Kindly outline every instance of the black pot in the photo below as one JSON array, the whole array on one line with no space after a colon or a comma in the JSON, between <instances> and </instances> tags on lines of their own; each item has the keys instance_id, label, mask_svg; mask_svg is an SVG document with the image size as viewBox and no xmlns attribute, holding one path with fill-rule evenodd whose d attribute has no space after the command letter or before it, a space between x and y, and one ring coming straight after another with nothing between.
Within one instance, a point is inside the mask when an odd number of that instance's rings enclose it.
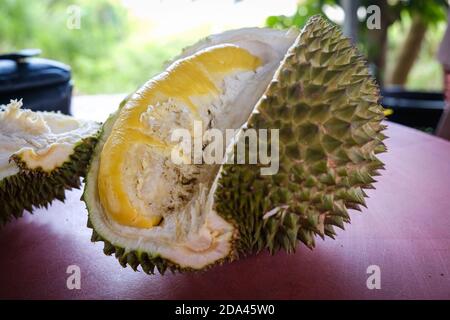
<instances>
[{"instance_id":1,"label":"black pot","mask_svg":"<svg viewBox=\"0 0 450 320\"><path fill-rule=\"evenodd\" d=\"M20 51L15 53L0 55L0 105L9 103L11 99L23 99L24 106L28 109L46 111L60 111L66 114L70 114L70 107L72 90L71 71L69 66L55 61L45 59L33 58L40 53L40 50L34 49L29 49Z\"/></svg>"},{"instance_id":2,"label":"black pot","mask_svg":"<svg viewBox=\"0 0 450 320\"><path fill-rule=\"evenodd\" d=\"M381 93L383 97L381 102L384 107L393 110L392 114L388 115L388 120L408 126L431 132L434 132L441 116L445 105L444 94L440 92L409 91L399 88L384 88Z\"/></svg>"}]
</instances>

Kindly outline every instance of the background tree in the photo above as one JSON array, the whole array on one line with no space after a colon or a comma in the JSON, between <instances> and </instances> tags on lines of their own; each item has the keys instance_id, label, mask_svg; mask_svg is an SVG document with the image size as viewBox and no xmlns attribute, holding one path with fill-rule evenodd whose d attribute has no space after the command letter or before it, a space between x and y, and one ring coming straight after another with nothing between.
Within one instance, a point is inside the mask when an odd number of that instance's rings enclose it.
<instances>
[{"instance_id":1,"label":"background tree","mask_svg":"<svg viewBox=\"0 0 450 320\"><path fill-rule=\"evenodd\" d=\"M404 86L419 53L426 33L429 27L434 27L439 23L446 20L446 9L448 5L446 0L361 0L360 5L366 7L377 4L381 12L380 19L381 29L368 29L365 20L360 21L358 33L357 45L365 54L370 62L372 71L378 80L380 84L392 84ZM324 5L340 5L340 0L308 0L299 2L296 12L291 16L269 16L266 23L269 27L278 28L286 28L292 26L302 26L310 16L320 13L325 14ZM395 23L407 19L411 20L410 28L401 45L398 56L395 60L392 72L386 75L386 66L389 28Z\"/></svg>"}]
</instances>

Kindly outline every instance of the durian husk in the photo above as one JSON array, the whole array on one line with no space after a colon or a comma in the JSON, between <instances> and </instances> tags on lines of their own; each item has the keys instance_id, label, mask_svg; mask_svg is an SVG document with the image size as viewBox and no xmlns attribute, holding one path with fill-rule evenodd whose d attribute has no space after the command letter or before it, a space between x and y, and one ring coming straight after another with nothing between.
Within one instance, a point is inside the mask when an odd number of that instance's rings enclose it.
<instances>
[{"instance_id":1,"label":"durian husk","mask_svg":"<svg viewBox=\"0 0 450 320\"><path fill-rule=\"evenodd\" d=\"M278 128L280 139L280 168L277 174L270 176L260 175L260 166L228 164L223 165L215 196L216 211L229 221L233 221L239 230L238 253L258 252L267 248L272 254L281 249L293 253L299 240L309 248L315 247L315 236L335 238L335 226L344 230L344 224L350 222L349 209L360 210L360 206L365 206L365 189L373 189L374 177L379 175L379 170L384 168L383 163L374 155L386 150L383 131L385 127L381 122L384 118L383 108L379 103L379 89L369 72L364 59L352 45L349 39L344 38L339 28L319 16L311 18L292 47L263 97L255 108L259 111L251 116L247 128Z\"/></svg>"},{"instance_id":2,"label":"durian husk","mask_svg":"<svg viewBox=\"0 0 450 320\"><path fill-rule=\"evenodd\" d=\"M32 213L34 208L47 208L50 203L55 199L65 202L65 191L81 187L80 177L84 177L87 171L88 166L97 138L96 134L83 139L74 146L74 151L67 161L50 172L45 171L40 168L36 168L30 169L18 156L13 155L10 160L14 162L19 169L19 172L0 180L0 227L13 219L22 217L25 211Z\"/></svg>"}]
</instances>

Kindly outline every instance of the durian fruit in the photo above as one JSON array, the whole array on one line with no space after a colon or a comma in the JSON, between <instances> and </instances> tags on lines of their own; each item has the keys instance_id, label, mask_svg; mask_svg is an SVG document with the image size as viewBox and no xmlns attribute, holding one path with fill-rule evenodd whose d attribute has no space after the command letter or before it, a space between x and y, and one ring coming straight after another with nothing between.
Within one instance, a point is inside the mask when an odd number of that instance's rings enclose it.
<instances>
[{"instance_id":1,"label":"durian fruit","mask_svg":"<svg viewBox=\"0 0 450 320\"><path fill-rule=\"evenodd\" d=\"M22 101L12 100L10 104L0 108L0 226L11 220L22 216L24 211L32 211L33 207L46 207L54 199L64 201L66 189L76 188L80 187L80 176L84 176L96 141L100 124L95 122L78 120L73 117L53 112L34 112L30 110L22 109Z\"/></svg>"},{"instance_id":2,"label":"durian fruit","mask_svg":"<svg viewBox=\"0 0 450 320\"><path fill-rule=\"evenodd\" d=\"M90 164L83 197L89 212L88 226L93 229L92 241L103 241L105 254L114 254L124 268L128 264L135 270L140 266L145 273L176 271L201 270L246 254L268 249L272 253L280 249L293 252L299 240L312 249L315 235L335 237L334 227L342 228L350 219L347 209L358 209L365 205L363 188L370 188L383 165L374 154L385 151L383 129L383 109L379 104L379 90L368 71L364 60L336 26L316 15L299 32L295 30L281 31L254 28L231 31L212 36L187 49L162 73L149 81L126 101L105 123ZM191 158L197 155L183 154L192 164L177 163L172 157L178 146L172 135L176 128L195 134L195 121L201 121L201 128L218 129L222 133L228 129L242 129L224 147L229 154L218 163L206 164ZM231 156L240 144L252 149L245 138L250 129L276 129L266 141L279 136L279 171L275 174L262 174L265 164L238 164ZM205 152L212 142L206 139L199 148ZM253 152L247 149L246 160Z\"/></svg>"}]
</instances>

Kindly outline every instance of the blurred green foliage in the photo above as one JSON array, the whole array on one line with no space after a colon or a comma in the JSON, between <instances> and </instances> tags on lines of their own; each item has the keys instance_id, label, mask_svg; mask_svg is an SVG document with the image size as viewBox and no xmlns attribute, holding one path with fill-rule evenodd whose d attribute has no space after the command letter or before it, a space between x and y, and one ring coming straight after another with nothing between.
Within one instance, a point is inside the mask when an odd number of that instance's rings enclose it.
<instances>
[{"instance_id":1,"label":"blurred green foliage","mask_svg":"<svg viewBox=\"0 0 450 320\"><path fill-rule=\"evenodd\" d=\"M118 0L41 0L37 1L21 0L0 0L0 52L8 52L25 48L40 48L43 52L42 57L58 60L68 64L72 67L75 83L76 93L98 93L130 92L145 81L152 75L161 70L164 61L175 55L192 39L180 40L163 43L155 43L137 32L138 26L128 12ZM71 13L69 7L76 4L81 10L81 22L80 29L71 29L66 26Z\"/></svg>"},{"instance_id":2,"label":"blurred green foliage","mask_svg":"<svg viewBox=\"0 0 450 320\"><path fill-rule=\"evenodd\" d=\"M277 16L269 16L266 20L266 24L268 27L280 29L285 29L293 26L302 27L312 15L323 14L323 7L325 4L334 5L339 1L337 0L307 0L305 1L300 1L296 11L290 16L283 15Z\"/></svg>"},{"instance_id":3,"label":"blurred green foliage","mask_svg":"<svg viewBox=\"0 0 450 320\"><path fill-rule=\"evenodd\" d=\"M448 4L447 0L396 0L392 1L391 10L395 12L399 20L403 20L406 16L411 17L411 15L417 14L421 16L428 24L432 25L436 25L441 22L446 21L446 7ZM365 0L362 2L370 2L369 0Z\"/></svg>"}]
</instances>

